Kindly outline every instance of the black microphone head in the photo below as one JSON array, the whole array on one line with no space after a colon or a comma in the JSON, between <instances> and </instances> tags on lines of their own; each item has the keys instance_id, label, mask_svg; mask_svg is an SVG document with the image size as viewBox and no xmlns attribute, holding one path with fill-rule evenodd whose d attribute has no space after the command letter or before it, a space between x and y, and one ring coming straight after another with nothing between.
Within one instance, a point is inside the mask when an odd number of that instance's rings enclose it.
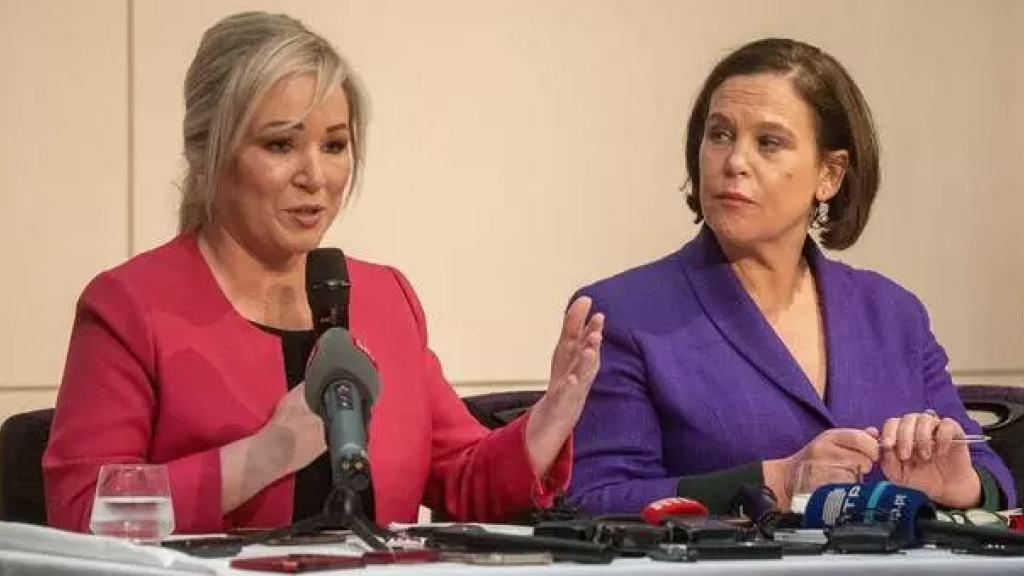
<instances>
[{"instance_id":1,"label":"black microphone head","mask_svg":"<svg viewBox=\"0 0 1024 576\"><path fill-rule=\"evenodd\" d=\"M313 318L315 332L319 335L332 327L348 328L348 318L347 303L349 286L344 255L339 248L317 248L307 253L306 266L306 292Z\"/></svg>"},{"instance_id":2,"label":"black microphone head","mask_svg":"<svg viewBox=\"0 0 1024 576\"><path fill-rule=\"evenodd\" d=\"M307 366L304 392L307 405L315 413L324 418L324 392L329 385L340 381L357 388L363 401L364 417L368 423L369 417L369 407L375 402L380 390L380 380L378 372L369 358L354 342L349 332L343 328L335 327L328 330L321 336Z\"/></svg>"}]
</instances>

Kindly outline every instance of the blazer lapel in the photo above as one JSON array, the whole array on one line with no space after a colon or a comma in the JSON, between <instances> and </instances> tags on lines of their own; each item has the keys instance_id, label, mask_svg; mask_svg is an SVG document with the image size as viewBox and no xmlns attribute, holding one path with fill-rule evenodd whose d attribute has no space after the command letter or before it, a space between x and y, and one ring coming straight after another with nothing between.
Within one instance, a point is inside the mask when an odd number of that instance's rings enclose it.
<instances>
[{"instance_id":1,"label":"blazer lapel","mask_svg":"<svg viewBox=\"0 0 1024 576\"><path fill-rule=\"evenodd\" d=\"M856 327L857 311L849 296L851 292L841 266L827 259L816 245L809 243L807 257L815 272L820 296L827 351L827 372L826 404L835 421L848 422L855 411L855 407L863 405L863 400L855 385L854 378L858 337Z\"/></svg>"},{"instance_id":2,"label":"blazer lapel","mask_svg":"<svg viewBox=\"0 0 1024 576\"><path fill-rule=\"evenodd\" d=\"M791 397L832 426L832 419L823 401L819 398L798 364L740 283L709 228L704 225L698 236L684 248L682 256L683 267L698 300L710 320L734 348L770 380Z\"/></svg>"}]
</instances>

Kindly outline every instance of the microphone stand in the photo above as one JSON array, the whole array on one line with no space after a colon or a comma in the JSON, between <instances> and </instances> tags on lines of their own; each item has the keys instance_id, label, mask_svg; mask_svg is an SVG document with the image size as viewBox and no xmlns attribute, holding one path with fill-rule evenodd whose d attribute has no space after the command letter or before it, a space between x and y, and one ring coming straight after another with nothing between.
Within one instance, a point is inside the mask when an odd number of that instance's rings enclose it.
<instances>
[{"instance_id":1,"label":"microphone stand","mask_svg":"<svg viewBox=\"0 0 1024 576\"><path fill-rule=\"evenodd\" d=\"M334 486L319 513L280 528L257 534L245 539L241 544L246 545L262 543L273 540L307 534L312 534L339 526L352 532L374 550L388 550L387 540L397 537L393 532L380 527L366 517L361 504L361 493L369 488L369 467L365 458L351 456L337 466L333 466Z\"/></svg>"}]
</instances>

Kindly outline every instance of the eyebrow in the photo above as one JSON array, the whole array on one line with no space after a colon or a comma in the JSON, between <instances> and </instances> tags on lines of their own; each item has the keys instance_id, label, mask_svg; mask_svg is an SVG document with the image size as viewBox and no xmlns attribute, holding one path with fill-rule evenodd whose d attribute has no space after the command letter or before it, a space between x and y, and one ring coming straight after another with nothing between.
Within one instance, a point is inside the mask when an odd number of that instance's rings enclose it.
<instances>
[{"instance_id":1,"label":"eyebrow","mask_svg":"<svg viewBox=\"0 0 1024 576\"><path fill-rule=\"evenodd\" d=\"M723 122L727 123L732 124L731 120L722 114L717 112L711 112L708 116L707 123L714 121Z\"/></svg>"},{"instance_id":2,"label":"eyebrow","mask_svg":"<svg viewBox=\"0 0 1024 576\"><path fill-rule=\"evenodd\" d=\"M758 123L758 127L769 130L781 132L787 135L794 135L794 132L790 128L783 124L778 122L767 121Z\"/></svg>"},{"instance_id":3,"label":"eyebrow","mask_svg":"<svg viewBox=\"0 0 1024 576\"><path fill-rule=\"evenodd\" d=\"M301 131L305 129L305 125L301 122L296 122L288 120L276 120L265 123L257 132L262 133L271 131L294 130ZM350 127L347 122L342 122L328 127L326 131L329 133L342 130L346 130Z\"/></svg>"},{"instance_id":4,"label":"eyebrow","mask_svg":"<svg viewBox=\"0 0 1024 576\"><path fill-rule=\"evenodd\" d=\"M794 135L793 130L780 122L768 121L757 122L756 126L760 129L782 132L788 135ZM733 126L733 121L724 115L718 112L713 112L708 115L707 123L715 122L723 122Z\"/></svg>"}]
</instances>

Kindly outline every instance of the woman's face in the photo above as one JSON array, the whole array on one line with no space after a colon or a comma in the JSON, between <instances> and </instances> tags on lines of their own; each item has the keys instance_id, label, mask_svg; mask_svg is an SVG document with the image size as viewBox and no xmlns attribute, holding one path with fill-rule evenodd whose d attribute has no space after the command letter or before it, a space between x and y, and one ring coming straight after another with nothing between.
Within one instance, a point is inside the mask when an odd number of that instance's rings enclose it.
<instances>
[{"instance_id":1,"label":"woman's face","mask_svg":"<svg viewBox=\"0 0 1024 576\"><path fill-rule=\"evenodd\" d=\"M226 170L214 204L215 221L248 250L263 260L278 262L302 255L317 247L342 206L351 171L349 104L340 86L331 90L323 101L311 108L315 98L316 76L312 74L298 74L283 78L268 91L256 109L233 161Z\"/></svg>"},{"instance_id":2,"label":"woman's face","mask_svg":"<svg viewBox=\"0 0 1024 576\"><path fill-rule=\"evenodd\" d=\"M779 74L756 74L730 77L712 94L699 155L700 185L699 196L705 221L721 240L733 245L748 248L789 238L801 242L806 233L814 200L827 201L836 193L842 178L841 164L822 161L816 141L816 126L812 110L795 91L789 78Z\"/></svg>"}]
</instances>

